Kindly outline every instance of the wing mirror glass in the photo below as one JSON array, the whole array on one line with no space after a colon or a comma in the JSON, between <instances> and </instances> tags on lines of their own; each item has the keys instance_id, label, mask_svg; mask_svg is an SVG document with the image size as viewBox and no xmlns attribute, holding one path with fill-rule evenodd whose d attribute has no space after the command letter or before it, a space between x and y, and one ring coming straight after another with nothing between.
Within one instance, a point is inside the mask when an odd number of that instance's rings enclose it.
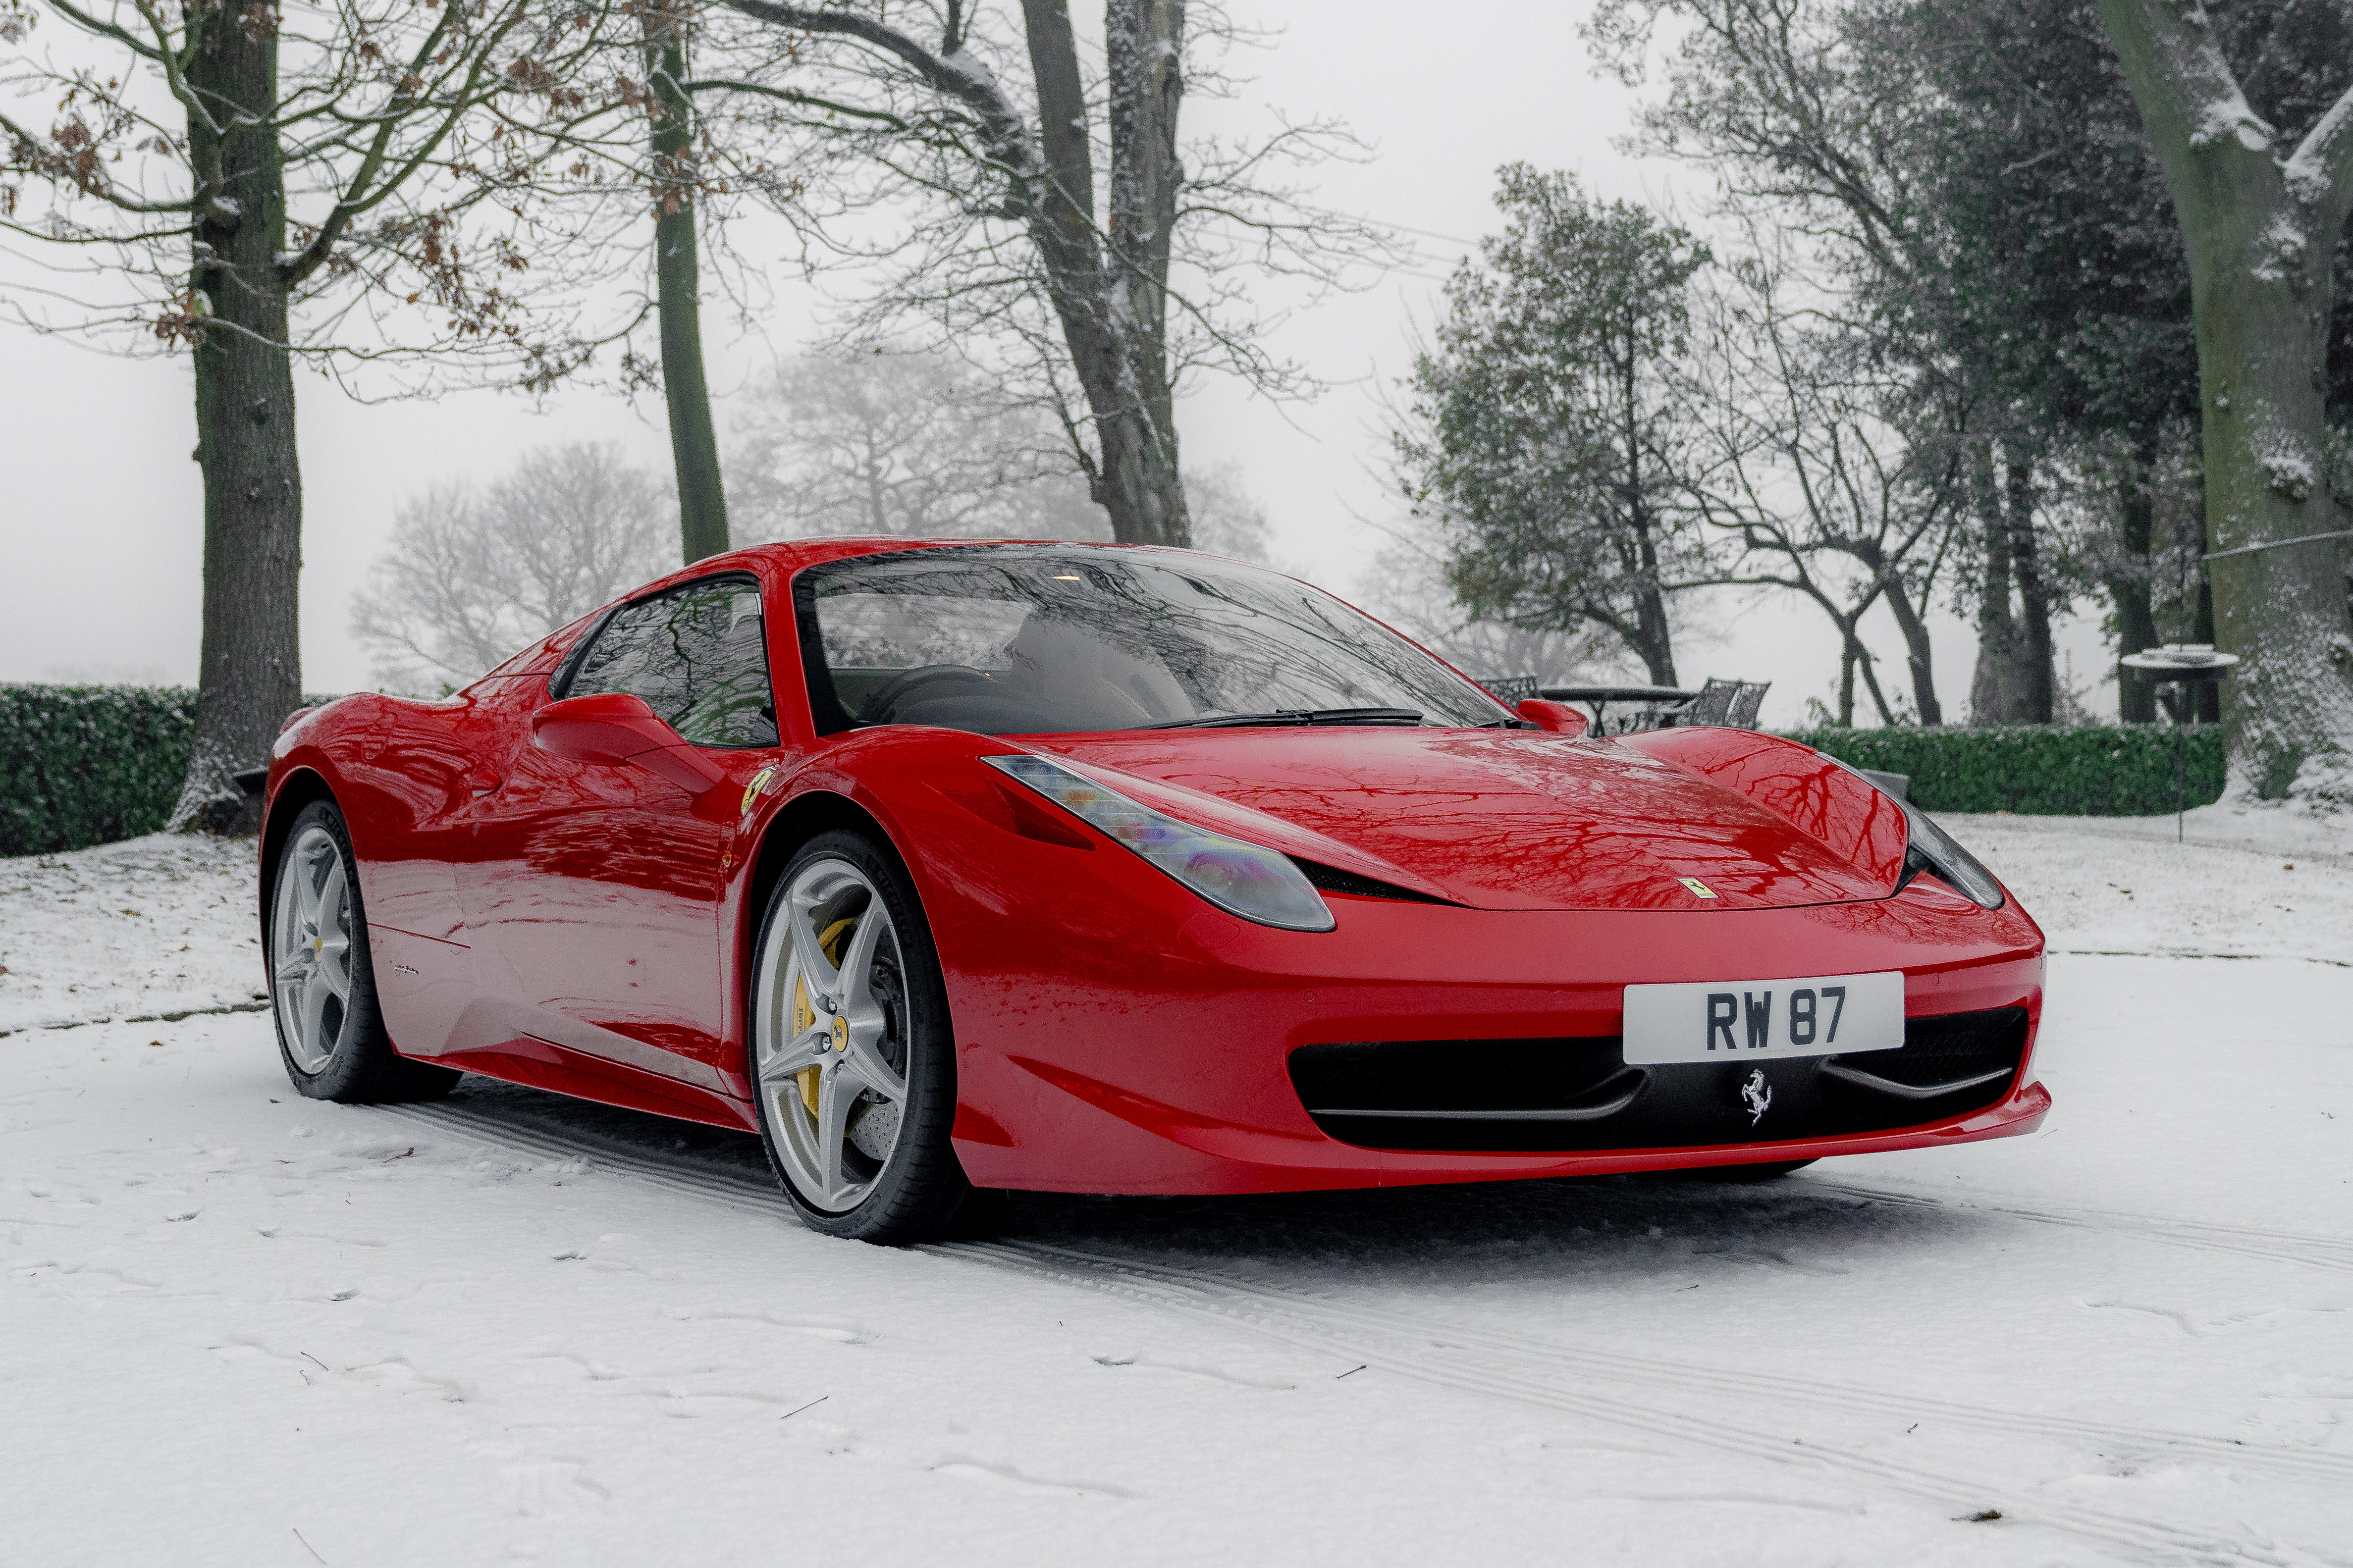
<instances>
[{"instance_id":1,"label":"wing mirror glass","mask_svg":"<svg viewBox=\"0 0 2353 1568\"><path fill-rule=\"evenodd\" d=\"M639 697L624 693L596 693L556 701L538 710L532 718L533 744L554 755L586 763L616 765L629 763L647 769L696 795L722 782L723 772L684 740Z\"/></svg>"},{"instance_id":2,"label":"wing mirror glass","mask_svg":"<svg viewBox=\"0 0 2353 1568\"><path fill-rule=\"evenodd\" d=\"M1589 727L1589 720L1583 711L1565 703L1541 699L1528 699L1519 703L1516 710L1519 716L1546 731L1567 734L1572 737L1584 735Z\"/></svg>"}]
</instances>

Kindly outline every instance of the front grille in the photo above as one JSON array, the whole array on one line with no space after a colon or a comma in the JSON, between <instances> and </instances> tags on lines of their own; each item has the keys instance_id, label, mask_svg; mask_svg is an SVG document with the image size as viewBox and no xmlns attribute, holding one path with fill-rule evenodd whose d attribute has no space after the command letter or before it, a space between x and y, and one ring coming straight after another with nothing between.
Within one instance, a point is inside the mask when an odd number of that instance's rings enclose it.
<instances>
[{"instance_id":1,"label":"front grille","mask_svg":"<svg viewBox=\"0 0 2353 1568\"><path fill-rule=\"evenodd\" d=\"M1998 1102L2016 1075L2028 1038L2024 1008L1909 1018L1905 1048L1842 1057L1627 1067L1618 1037L1366 1042L1304 1047L1289 1058L1293 1081L1310 1117L1329 1137L1358 1146L1399 1150L1562 1152L1685 1147L1883 1131L1950 1118ZM1773 1098L1762 1117L1753 1117L1740 1092L1745 1079L1762 1069Z\"/></svg>"},{"instance_id":2,"label":"front grille","mask_svg":"<svg viewBox=\"0 0 2353 1568\"><path fill-rule=\"evenodd\" d=\"M2027 1019L2021 1008L1907 1019L1905 1044L1902 1049L1849 1055L1832 1058L1841 1068L1917 1089L1936 1089L1997 1071L2015 1072Z\"/></svg>"}]
</instances>

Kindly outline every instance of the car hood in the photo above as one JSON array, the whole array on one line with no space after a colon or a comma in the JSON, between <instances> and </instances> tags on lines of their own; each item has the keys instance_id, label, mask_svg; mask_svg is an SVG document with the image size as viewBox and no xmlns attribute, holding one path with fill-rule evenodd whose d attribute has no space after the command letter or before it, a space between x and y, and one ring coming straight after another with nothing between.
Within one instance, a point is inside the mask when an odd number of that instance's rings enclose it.
<instances>
[{"instance_id":1,"label":"car hood","mask_svg":"<svg viewBox=\"0 0 2353 1568\"><path fill-rule=\"evenodd\" d=\"M1896 873L1883 853L1837 852L1780 814L1692 769L1618 742L1524 731L1340 727L1210 730L1053 737L1027 742L1172 816L1467 906L1493 910L1734 910L1790 907L1881 898L1892 892Z\"/></svg>"}]
</instances>

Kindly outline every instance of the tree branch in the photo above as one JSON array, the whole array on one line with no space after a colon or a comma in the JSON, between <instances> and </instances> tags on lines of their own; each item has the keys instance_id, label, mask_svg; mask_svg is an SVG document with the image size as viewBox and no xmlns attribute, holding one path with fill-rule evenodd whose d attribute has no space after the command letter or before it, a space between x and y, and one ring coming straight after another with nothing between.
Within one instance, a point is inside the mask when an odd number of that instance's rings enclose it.
<instances>
[{"instance_id":1,"label":"tree branch","mask_svg":"<svg viewBox=\"0 0 2353 1568\"><path fill-rule=\"evenodd\" d=\"M2316 209L2315 233L2334 236L2344 226L2349 207L2353 207L2353 87L2348 87L2303 139L2284 166L2289 192Z\"/></svg>"},{"instance_id":2,"label":"tree branch","mask_svg":"<svg viewBox=\"0 0 2353 1568\"><path fill-rule=\"evenodd\" d=\"M2274 169L2274 129L2254 113L2224 55L2200 0L2099 0L2099 8L2122 62L2147 132L2168 172L2187 174L2200 153L2242 171L2258 156L2264 170ZM2196 183L2179 178L2176 200Z\"/></svg>"}]
</instances>

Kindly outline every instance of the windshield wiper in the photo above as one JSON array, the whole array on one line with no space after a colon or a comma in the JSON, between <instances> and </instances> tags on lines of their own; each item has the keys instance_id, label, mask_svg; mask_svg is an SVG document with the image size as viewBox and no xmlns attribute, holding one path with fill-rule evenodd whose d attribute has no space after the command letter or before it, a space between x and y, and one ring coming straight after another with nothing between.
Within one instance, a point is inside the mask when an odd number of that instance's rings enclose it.
<instances>
[{"instance_id":1,"label":"windshield wiper","mask_svg":"<svg viewBox=\"0 0 2353 1568\"><path fill-rule=\"evenodd\" d=\"M1360 707L1318 710L1286 710L1258 713L1210 716L1166 721L1141 726L1145 730L1214 727L1346 725L1351 724L1419 724L1423 716L1419 710L1384 707Z\"/></svg>"}]
</instances>

